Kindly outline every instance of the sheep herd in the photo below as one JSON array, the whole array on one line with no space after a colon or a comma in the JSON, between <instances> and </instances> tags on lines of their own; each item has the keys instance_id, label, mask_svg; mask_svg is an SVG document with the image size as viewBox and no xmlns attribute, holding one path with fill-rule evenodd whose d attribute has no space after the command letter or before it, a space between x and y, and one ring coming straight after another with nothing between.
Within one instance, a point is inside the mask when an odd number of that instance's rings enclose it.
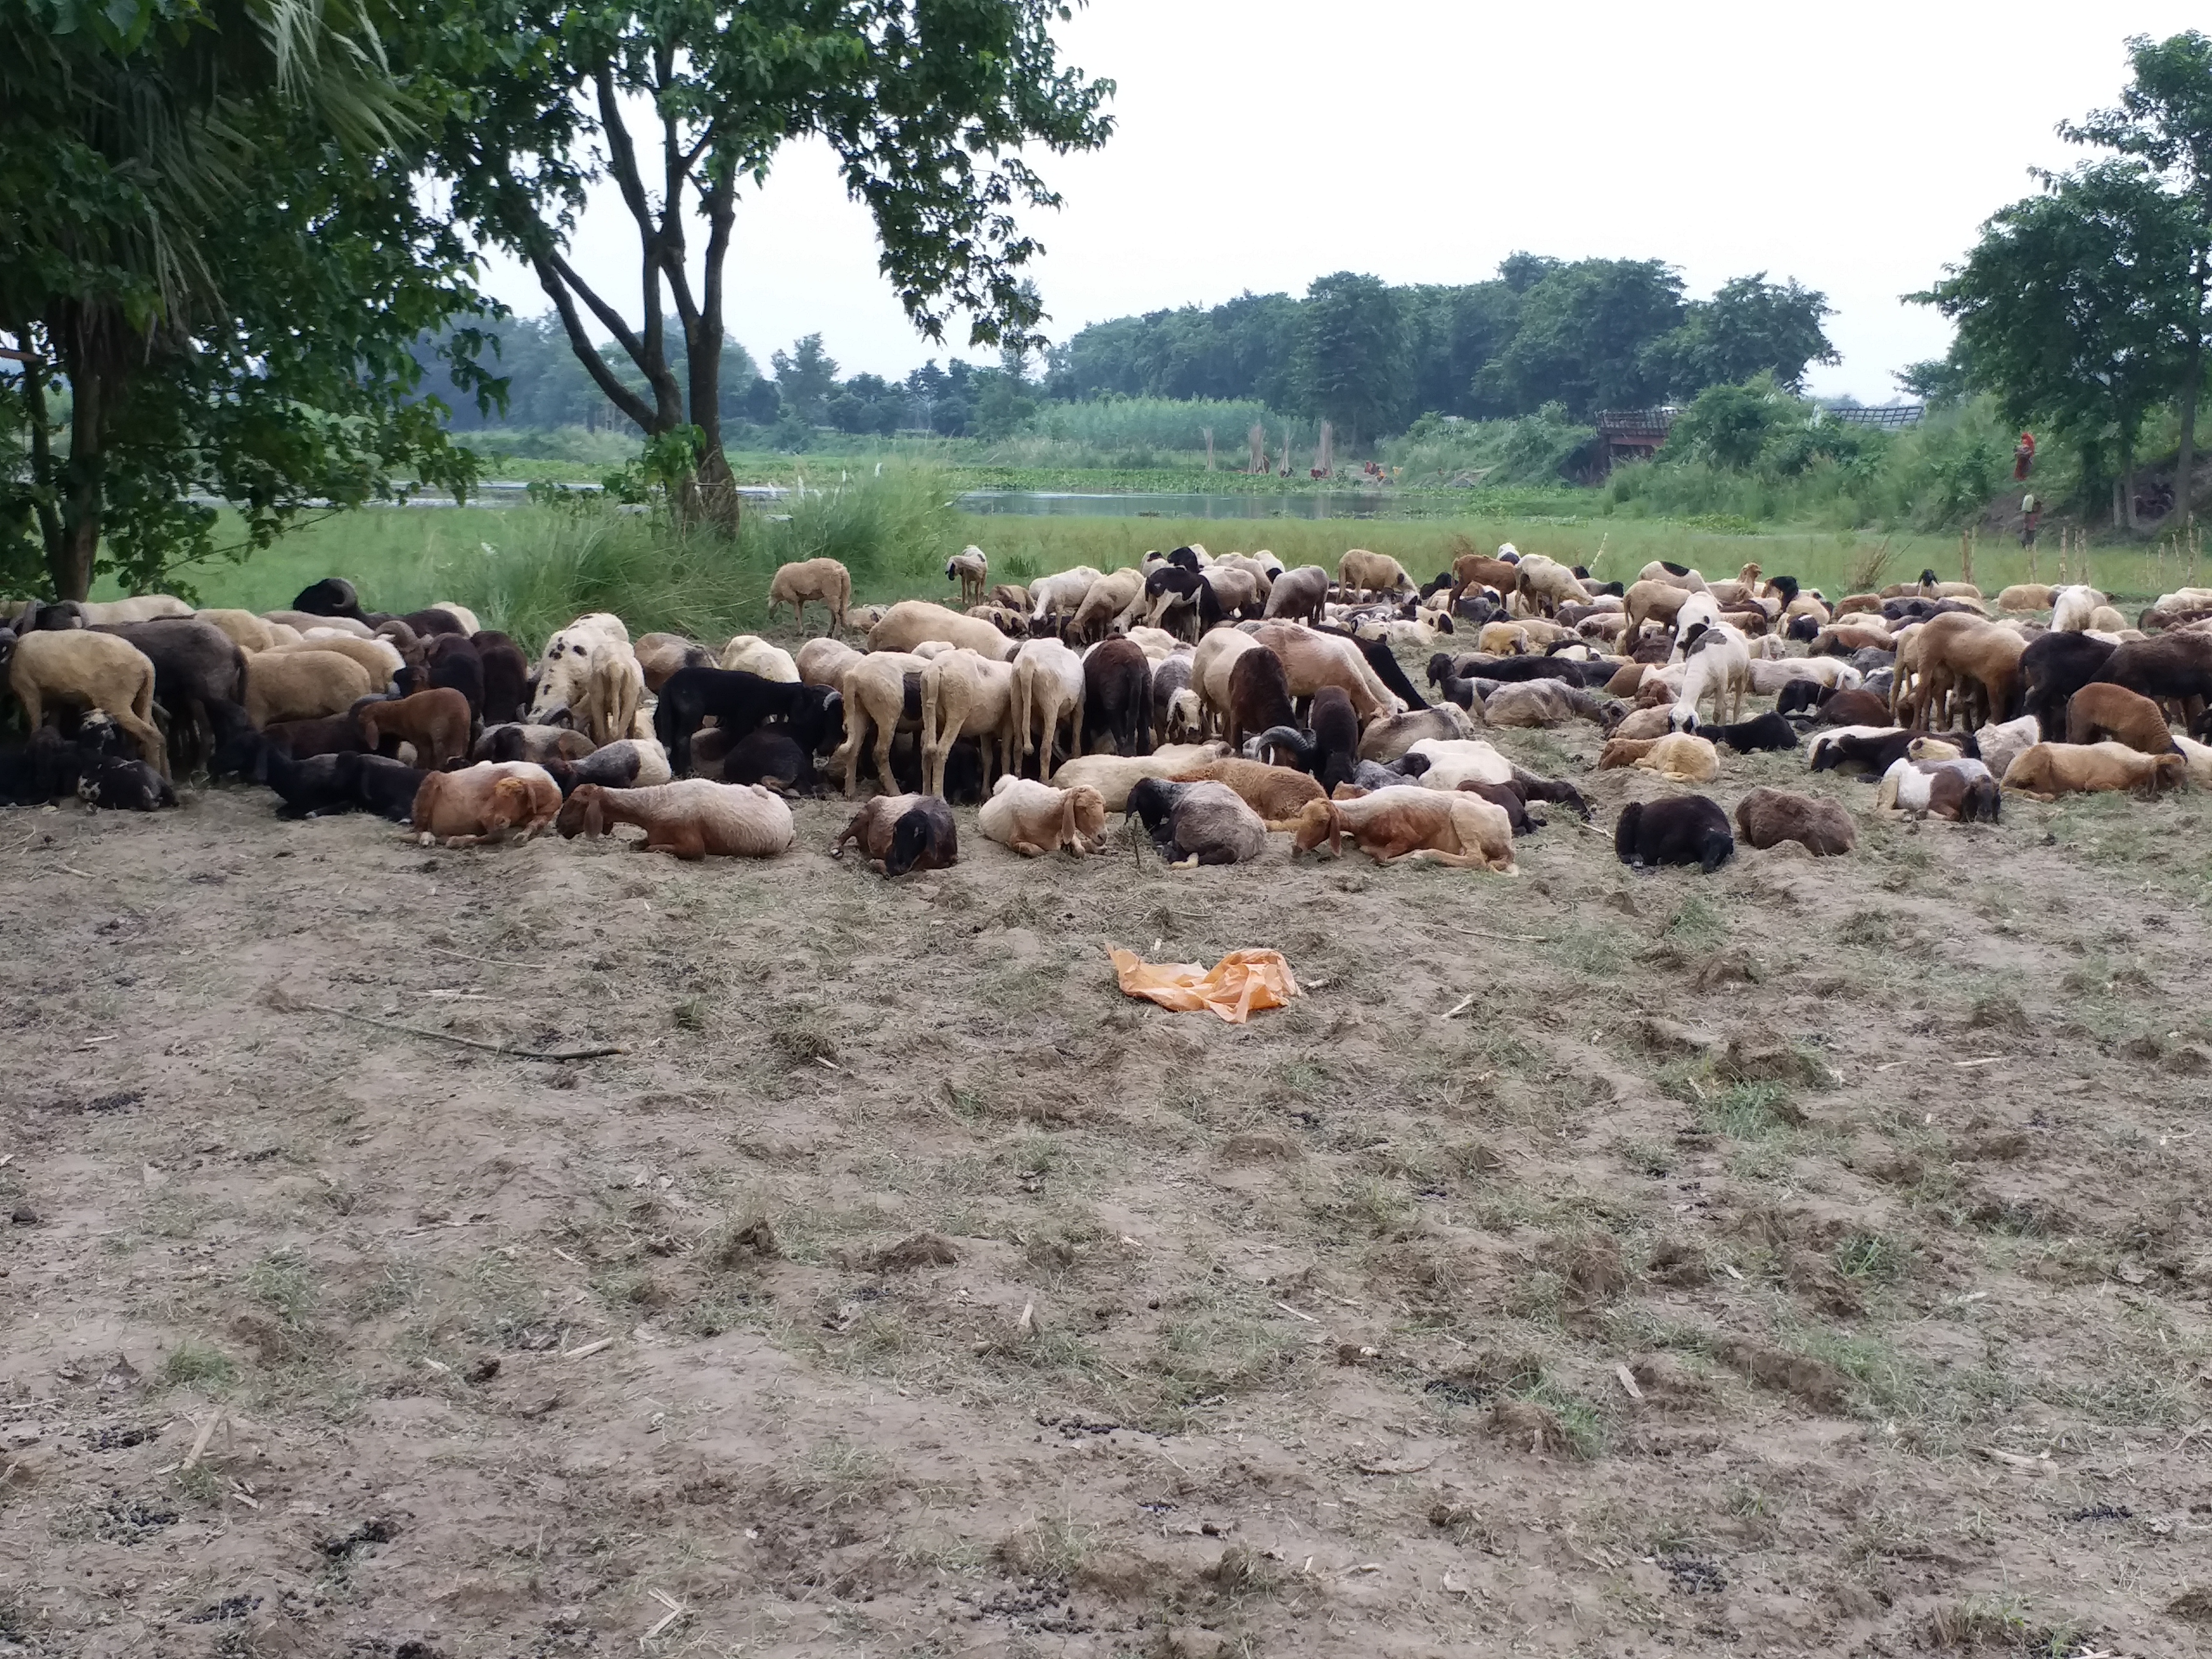
<instances>
[{"instance_id":1,"label":"sheep herd","mask_svg":"<svg viewBox=\"0 0 2212 1659\"><path fill-rule=\"evenodd\" d=\"M1103 851L1110 815L1135 820L1176 866L1249 862L1283 833L1299 854L1353 844L1382 864L1409 859L1509 873L1540 802L1592 816L1577 785L1518 766L1480 733L1589 721L1604 739L1595 769L1635 768L1692 788L1719 777L1723 751L1803 750L1810 770L1857 769L1878 782L1873 811L1994 823L2004 793L2158 792L2212 777L2212 588L2167 593L2132 623L2088 586L1978 589L1935 580L1833 599L1749 565L1727 581L1658 562L1624 585L1507 544L1419 583L1392 557L1352 549L1335 570L1185 546L1112 572L1080 568L993 586L987 555L971 546L946 563L961 608L917 600L854 609L848 573L828 558L783 566L770 586L770 610L820 605L827 630L792 653L755 635L709 646L598 613L575 618L532 654L453 603L400 615L367 611L349 580L318 580L282 611L197 610L171 597L9 606L0 650L28 736L0 751L0 804L39 805L73 795L97 806L150 811L174 805L173 769L268 787L286 817L367 810L447 847L638 827L644 848L682 857L775 857L794 842L788 798L875 788L837 839L888 876L949 866L960 857L952 803L974 802L979 834L1025 857ZM1759 787L1728 812L1690 787L1622 807L1613 840L1623 863L1718 867L1742 841L1837 856L1856 846L1855 817L1834 799ZM1423 691L1400 652L1427 659Z\"/></svg>"}]
</instances>

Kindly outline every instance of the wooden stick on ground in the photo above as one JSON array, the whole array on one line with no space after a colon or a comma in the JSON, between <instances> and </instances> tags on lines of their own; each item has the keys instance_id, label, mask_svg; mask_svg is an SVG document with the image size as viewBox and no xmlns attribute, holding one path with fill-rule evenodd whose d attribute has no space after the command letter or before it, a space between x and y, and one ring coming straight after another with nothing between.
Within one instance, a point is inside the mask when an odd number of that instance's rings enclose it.
<instances>
[{"instance_id":1,"label":"wooden stick on ground","mask_svg":"<svg viewBox=\"0 0 2212 1659\"><path fill-rule=\"evenodd\" d=\"M289 1008L319 1012L371 1027L459 1045L514 1058L547 1061L568 1061L627 1054L622 1046L610 1045L556 1050L533 1050L507 1044L489 1042L447 1033L363 1016L336 1007L314 1004L284 995L282 1006Z\"/></svg>"}]
</instances>

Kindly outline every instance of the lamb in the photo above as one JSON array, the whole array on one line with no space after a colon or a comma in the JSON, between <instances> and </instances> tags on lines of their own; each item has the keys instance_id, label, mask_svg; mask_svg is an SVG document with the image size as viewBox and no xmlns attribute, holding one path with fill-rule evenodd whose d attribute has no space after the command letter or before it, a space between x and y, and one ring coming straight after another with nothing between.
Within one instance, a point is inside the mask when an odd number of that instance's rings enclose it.
<instances>
[{"instance_id":1,"label":"lamb","mask_svg":"<svg viewBox=\"0 0 2212 1659\"><path fill-rule=\"evenodd\" d=\"M726 672L745 672L779 684L801 684L802 678L793 655L755 635L740 635L732 637L725 646L716 665Z\"/></svg>"},{"instance_id":2,"label":"lamb","mask_svg":"<svg viewBox=\"0 0 2212 1659\"><path fill-rule=\"evenodd\" d=\"M1599 770L1632 767L1656 772L1673 782L1708 782L1718 776L1717 753L1712 743L1695 734L1677 732L1650 740L1612 739L1607 743L1596 764Z\"/></svg>"},{"instance_id":3,"label":"lamb","mask_svg":"<svg viewBox=\"0 0 2212 1659\"><path fill-rule=\"evenodd\" d=\"M592 753L596 746L586 735L567 727L514 722L486 726L473 744L470 755L471 761L502 763L527 762L543 763L556 760L574 761Z\"/></svg>"},{"instance_id":4,"label":"lamb","mask_svg":"<svg viewBox=\"0 0 2212 1659\"><path fill-rule=\"evenodd\" d=\"M2117 684L2093 682L2075 693L2068 706L2065 742L2081 746L2107 737L2147 755L2175 752L2175 745L2163 711L2154 701Z\"/></svg>"},{"instance_id":5,"label":"lamb","mask_svg":"<svg viewBox=\"0 0 2212 1659\"><path fill-rule=\"evenodd\" d=\"M1024 857L1039 857L1063 848L1076 856L1085 856L1103 848L1105 806L1097 791L1082 784L1063 790L1009 773L1000 778L977 815L980 831Z\"/></svg>"},{"instance_id":6,"label":"lamb","mask_svg":"<svg viewBox=\"0 0 2212 1659\"><path fill-rule=\"evenodd\" d=\"M1856 826L1849 812L1836 801L1760 787L1749 791L1738 804L1735 819L1739 836L1754 849L1765 850L1784 842L1797 842L1816 856L1838 856L1853 851L1856 846Z\"/></svg>"},{"instance_id":7,"label":"lamb","mask_svg":"<svg viewBox=\"0 0 2212 1659\"><path fill-rule=\"evenodd\" d=\"M1085 654L1083 666L1085 689L1080 744L1096 750L1102 735L1111 735L1121 755L1135 754L1149 749L1152 706L1150 663L1139 646L1124 638L1106 640Z\"/></svg>"},{"instance_id":8,"label":"lamb","mask_svg":"<svg viewBox=\"0 0 2212 1659\"><path fill-rule=\"evenodd\" d=\"M1178 782L1212 781L1225 785L1249 805L1269 828L1285 828L1310 801L1324 798L1327 793L1316 781L1301 772L1234 757L1221 757L1172 774L1171 781Z\"/></svg>"},{"instance_id":9,"label":"lamb","mask_svg":"<svg viewBox=\"0 0 2212 1659\"><path fill-rule=\"evenodd\" d=\"M1273 584L1265 607L1265 615L1268 619L1283 618L1317 625L1323 620L1330 583L1329 573L1321 566L1301 566L1284 572Z\"/></svg>"},{"instance_id":10,"label":"lamb","mask_svg":"<svg viewBox=\"0 0 2212 1659\"><path fill-rule=\"evenodd\" d=\"M781 798L764 787L721 784L702 779L684 779L653 787L624 789L583 783L557 811L556 823L563 837L607 836L616 823L631 823L647 831L638 851L665 852L680 860L692 860L711 856L772 858L789 849L795 837L790 810Z\"/></svg>"},{"instance_id":11,"label":"lamb","mask_svg":"<svg viewBox=\"0 0 2212 1659\"><path fill-rule=\"evenodd\" d=\"M1095 755L1071 758L1053 773L1050 781L1054 787L1071 788L1081 784L1096 789L1108 812L1125 811L1129 792L1145 778L1170 778L1224 757L1227 747L1219 742L1166 745L1150 754L1129 757Z\"/></svg>"},{"instance_id":12,"label":"lamb","mask_svg":"<svg viewBox=\"0 0 2212 1659\"><path fill-rule=\"evenodd\" d=\"M689 773L690 738L710 714L722 729L740 736L772 720L780 719L791 727L793 736L810 755L820 751L842 717L842 696L835 690L772 681L744 672L705 668L682 669L665 684L653 714L653 729L678 776Z\"/></svg>"},{"instance_id":13,"label":"lamb","mask_svg":"<svg viewBox=\"0 0 2212 1659\"><path fill-rule=\"evenodd\" d=\"M148 657L131 643L108 634L75 629L61 632L35 631L15 640L7 660L8 684L23 708L27 726L34 732L42 723L48 703L82 703L106 714L137 744L143 758L164 777L168 776L167 749L152 719L156 669Z\"/></svg>"},{"instance_id":14,"label":"lamb","mask_svg":"<svg viewBox=\"0 0 2212 1659\"><path fill-rule=\"evenodd\" d=\"M1008 610L1027 617L1032 604L1030 589L1023 585L1001 583L994 586L986 603Z\"/></svg>"},{"instance_id":15,"label":"lamb","mask_svg":"<svg viewBox=\"0 0 2212 1659\"><path fill-rule=\"evenodd\" d=\"M945 766L952 745L963 733L975 737L982 752L983 781L988 784L997 770L1016 770L1018 758L1014 721L1014 671L1010 664L957 649L933 659L921 674L923 793L943 796Z\"/></svg>"},{"instance_id":16,"label":"lamb","mask_svg":"<svg viewBox=\"0 0 2212 1659\"><path fill-rule=\"evenodd\" d=\"M1054 746L1064 727L1067 754L1077 757L1082 754L1081 732L1088 679L1084 661L1074 651L1055 638L1032 639L1022 647L1012 663L1012 725L1015 740L1009 769L1018 770L1033 749L1039 755L1036 774L1041 779L1052 774Z\"/></svg>"},{"instance_id":17,"label":"lamb","mask_svg":"<svg viewBox=\"0 0 2212 1659\"><path fill-rule=\"evenodd\" d=\"M554 823L563 805L557 785L544 767L528 763L484 763L452 772L427 773L412 805L412 831L425 847L441 841L450 849L503 840L511 830L520 832L518 839L526 841Z\"/></svg>"},{"instance_id":18,"label":"lamb","mask_svg":"<svg viewBox=\"0 0 2212 1659\"><path fill-rule=\"evenodd\" d=\"M1576 717L1601 720L1604 706L1589 692L1557 680L1535 680L1498 685L1483 700L1486 723L1497 727L1553 727Z\"/></svg>"},{"instance_id":19,"label":"lamb","mask_svg":"<svg viewBox=\"0 0 2212 1659\"><path fill-rule=\"evenodd\" d=\"M1366 550L1348 550L1339 561L1337 586L1364 599L1370 592L1396 594L1413 590L1416 585L1396 559Z\"/></svg>"},{"instance_id":20,"label":"lamb","mask_svg":"<svg viewBox=\"0 0 2212 1659\"><path fill-rule=\"evenodd\" d=\"M769 591L767 617L772 621L779 605L791 605L794 627L804 628L804 607L808 601L819 602L829 613L829 632L833 636L843 630L851 598L851 577L846 567L835 558L821 557L781 565L774 575Z\"/></svg>"},{"instance_id":21,"label":"lamb","mask_svg":"<svg viewBox=\"0 0 2212 1659\"><path fill-rule=\"evenodd\" d=\"M482 684L479 715L487 723L520 720L529 695L527 657L507 635L495 630L481 630L469 637L477 653Z\"/></svg>"},{"instance_id":22,"label":"lamb","mask_svg":"<svg viewBox=\"0 0 2212 1659\"><path fill-rule=\"evenodd\" d=\"M655 632L639 636L633 648L647 691L656 696L672 674L687 666L720 666L715 653L704 646L674 633Z\"/></svg>"},{"instance_id":23,"label":"lamb","mask_svg":"<svg viewBox=\"0 0 2212 1659\"><path fill-rule=\"evenodd\" d=\"M1131 789L1126 811L1139 815L1164 858L1176 869L1244 862L1258 857L1265 848L1267 827L1250 805L1226 784L1212 781L1172 781L1146 778Z\"/></svg>"},{"instance_id":24,"label":"lamb","mask_svg":"<svg viewBox=\"0 0 2212 1659\"><path fill-rule=\"evenodd\" d=\"M1467 711L1478 721L1486 721L1486 708L1475 679L1462 676L1450 656L1438 652L1431 657L1427 670L1427 678L1446 701Z\"/></svg>"},{"instance_id":25,"label":"lamb","mask_svg":"<svg viewBox=\"0 0 2212 1659\"><path fill-rule=\"evenodd\" d=\"M1837 770L1847 766L1862 766L1878 777L1911 749L1917 735L1908 728L1882 726L1850 726L1820 733L1814 738L1807 757L1809 771Z\"/></svg>"},{"instance_id":26,"label":"lamb","mask_svg":"<svg viewBox=\"0 0 2212 1659\"><path fill-rule=\"evenodd\" d=\"M912 653L919 645L940 641L952 647L966 648L995 660L1010 660L1018 648L988 622L971 617L926 601L908 600L896 603L868 631L866 647L869 653L892 652Z\"/></svg>"},{"instance_id":27,"label":"lamb","mask_svg":"<svg viewBox=\"0 0 2212 1659\"><path fill-rule=\"evenodd\" d=\"M1517 839L1544 827L1545 820L1531 817L1528 812L1526 799L1516 787L1510 784L1493 784L1469 780L1458 785L1459 791L1473 794L1497 806L1506 813L1512 835ZM1333 798L1352 798L1340 793Z\"/></svg>"},{"instance_id":28,"label":"lamb","mask_svg":"<svg viewBox=\"0 0 2212 1659\"><path fill-rule=\"evenodd\" d=\"M950 809L940 798L918 794L878 795L867 801L831 847L832 857L842 857L844 846L855 842L878 872L890 877L952 866L957 860L957 825Z\"/></svg>"},{"instance_id":29,"label":"lamb","mask_svg":"<svg viewBox=\"0 0 2212 1659\"><path fill-rule=\"evenodd\" d=\"M1447 793L1397 785L1357 799L1315 800L1306 805L1295 824L1294 849L1299 853L1314 851L1326 840L1333 854L1340 855L1342 840L1348 836L1379 865L1412 859L1514 874L1513 828L1504 811L1487 800L1455 790Z\"/></svg>"},{"instance_id":30,"label":"lamb","mask_svg":"<svg viewBox=\"0 0 2212 1659\"><path fill-rule=\"evenodd\" d=\"M364 749L381 753L386 742L405 741L414 745L417 764L428 770L442 769L448 761L464 757L469 750L470 714L465 698L458 690L441 687L389 702L374 702L358 709L356 715Z\"/></svg>"},{"instance_id":31,"label":"lamb","mask_svg":"<svg viewBox=\"0 0 2212 1659\"><path fill-rule=\"evenodd\" d=\"M980 548L971 544L948 561L945 569L946 580L959 581L961 603L964 605L981 602L988 583L988 566L987 556Z\"/></svg>"},{"instance_id":32,"label":"lamb","mask_svg":"<svg viewBox=\"0 0 2212 1659\"><path fill-rule=\"evenodd\" d=\"M2188 759L2179 751L2150 757L2114 741L2082 746L2041 742L2023 751L2008 768L2001 787L2047 802L2063 793L2142 789L2153 793L2186 785Z\"/></svg>"},{"instance_id":33,"label":"lamb","mask_svg":"<svg viewBox=\"0 0 2212 1659\"><path fill-rule=\"evenodd\" d=\"M1626 805L1616 823L1615 849L1620 861L1636 869L1665 865L1697 865L1707 874L1712 873L1734 854L1735 844L1726 814L1717 802L1700 795L1687 795Z\"/></svg>"},{"instance_id":34,"label":"lamb","mask_svg":"<svg viewBox=\"0 0 2212 1659\"><path fill-rule=\"evenodd\" d=\"M1359 759L1385 763L1395 761L1424 740L1449 741L1473 738L1480 728L1468 713L1454 705L1443 704L1372 720L1364 726L1358 747Z\"/></svg>"},{"instance_id":35,"label":"lamb","mask_svg":"<svg viewBox=\"0 0 2212 1659\"><path fill-rule=\"evenodd\" d=\"M1968 758L1929 759L1910 754L1893 762L1883 774L1877 797L1878 811L1900 811L1921 817L1931 812L1948 820L1971 823L1984 819L1994 824L1999 818L2000 787L1981 760Z\"/></svg>"},{"instance_id":36,"label":"lamb","mask_svg":"<svg viewBox=\"0 0 2212 1659\"><path fill-rule=\"evenodd\" d=\"M79 734L80 759L76 786L76 797L89 808L149 812L179 805L172 781L144 762L100 752L100 739L92 737L93 721L88 720Z\"/></svg>"},{"instance_id":37,"label":"lamb","mask_svg":"<svg viewBox=\"0 0 2212 1659\"><path fill-rule=\"evenodd\" d=\"M1164 734L1170 741L1180 736L1174 721L1176 695L1188 690L1195 662L1194 653L1188 649L1179 649L1152 663L1152 677L1153 700L1152 729L1156 738Z\"/></svg>"},{"instance_id":38,"label":"lamb","mask_svg":"<svg viewBox=\"0 0 2212 1659\"><path fill-rule=\"evenodd\" d=\"M1607 714L1620 715L1605 732L1608 738L1632 740L1649 740L1665 735L1674 730L1673 721L1674 706L1670 702L1662 702L1622 714L1623 704L1616 702L1609 706Z\"/></svg>"}]
</instances>

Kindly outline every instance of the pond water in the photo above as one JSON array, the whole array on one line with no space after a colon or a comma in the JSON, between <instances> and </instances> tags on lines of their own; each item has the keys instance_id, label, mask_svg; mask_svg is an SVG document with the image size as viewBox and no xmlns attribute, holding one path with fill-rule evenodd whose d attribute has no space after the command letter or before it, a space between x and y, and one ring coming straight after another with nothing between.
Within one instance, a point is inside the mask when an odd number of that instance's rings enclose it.
<instances>
[{"instance_id":1,"label":"pond water","mask_svg":"<svg viewBox=\"0 0 2212 1659\"><path fill-rule=\"evenodd\" d=\"M1415 516L1420 509L1410 502L1403 506L1384 492L1273 493L1100 493L979 489L964 493L956 503L962 511L973 514L1035 516L1125 516L1213 520L1261 520L1280 517L1309 520Z\"/></svg>"}]
</instances>

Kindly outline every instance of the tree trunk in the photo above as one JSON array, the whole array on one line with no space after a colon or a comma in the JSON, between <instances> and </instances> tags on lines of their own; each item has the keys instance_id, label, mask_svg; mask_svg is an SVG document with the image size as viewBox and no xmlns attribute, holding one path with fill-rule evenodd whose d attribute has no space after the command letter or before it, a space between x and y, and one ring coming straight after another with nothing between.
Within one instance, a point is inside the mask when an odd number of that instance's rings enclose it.
<instances>
[{"instance_id":1,"label":"tree trunk","mask_svg":"<svg viewBox=\"0 0 2212 1659\"><path fill-rule=\"evenodd\" d=\"M40 492L34 508L40 531L42 545L48 550L50 560L63 541L62 520L50 492L55 484L55 470L52 450L51 412L46 399L45 360L33 349L27 349L23 355L26 420L30 447L31 482ZM27 343L31 337L27 330L18 336Z\"/></svg>"},{"instance_id":2,"label":"tree trunk","mask_svg":"<svg viewBox=\"0 0 2212 1659\"><path fill-rule=\"evenodd\" d=\"M2126 527L2125 489L2122 476L2116 474L2112 481L2112 490L2111 516L2112 526L2117 529Z\"/></svg>"},{"instance_id":3,"label":"tree trunk","mask_svg":"<svg viewBox=\"0 0 2212 1659\"><path fill-rule=\"evenodd\" d=\"M102 429L105 380L90 360L89 343L81 338L70 342L77 349L66 349L64 363L72 390L70 454L60 471L61 532L58 541L48 543L50 574L58 599L83 601L88 595L102 526L104 435Z\"/></svg>"},{"instance_id":4,"label":"tree trunk","mask_svg":"<svg viewBox=\"0 0 2212 1659\"><path fill-rule=\"evenodd\" d=\"M2203 343L2201 325L2196 338L2191 343L2187 375L2183 389L2175 484L2175 498L2179 525L2185 528L2192 522L2192 471L2195 422L2199 390L2203 373Z\"/></svg>"},{"instance_id":5,"label":"tree trunk","mask_svg":"<svg viewBox=\"0 0 2212 1659\"><path fill-rule=\"evenodd\" d=\"M741 501L724 448L720 410L720 376L724 352L723 274L734 222L735 192L733 181L725 178L703 191L701 206L711 227L704 256L701 299L696 311L690 307L688 279L681 268L671 272L671 289L686 332L690 420L703 435L697 472L700 514L705 522L727 535L737 533Z\"/></svg>"}]
</instances>

